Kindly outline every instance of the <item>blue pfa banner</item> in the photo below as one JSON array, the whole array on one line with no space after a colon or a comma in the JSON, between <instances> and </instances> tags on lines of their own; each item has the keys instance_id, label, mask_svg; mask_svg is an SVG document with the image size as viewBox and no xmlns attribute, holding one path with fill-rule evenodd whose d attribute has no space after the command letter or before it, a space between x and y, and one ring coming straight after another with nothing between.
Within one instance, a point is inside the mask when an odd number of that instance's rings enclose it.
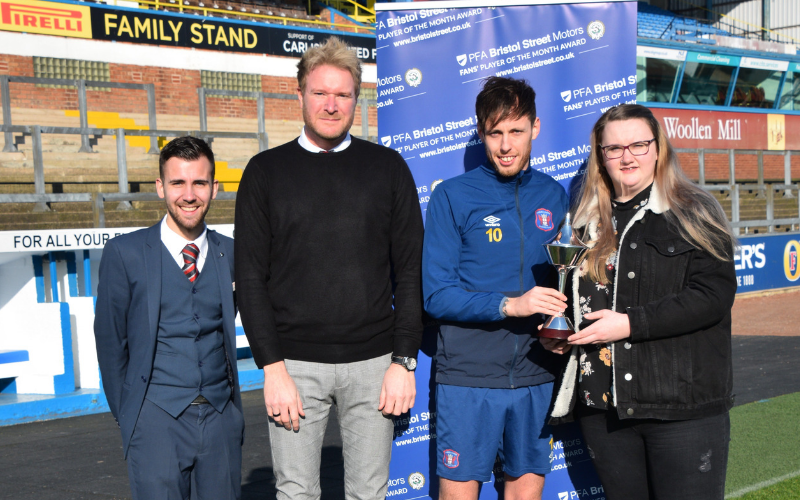
<instances>
[{"instance_id":1,"label":"blue pfa banner","mask_svg":"<svg viewBox=\"0 0 800 500\"><path fill-rule=\"evenodd\" d=\"M487 159L478 131L474 103L484 78L495 75L528 80L536 92L537 114L541 122L541 132L532 145L530 167L551 175L570 191L575 189L590 151L589 136L592 125L608 107L637 99L635 74L637 9L635 2L594 2L590 3L543 1L536 5L488 5L470 1L377 4L378 135L381 143L398 151L405 158L415 178L423 216L432 192L441 181L475 168ZM438 497L437 463L449 457L436 455L436 419L431 357L436 353L435 326L426 331L417 371L417 401L409 415L396 421L388 496L406 499ZM598 500L605 497L579 433L573 426L557 426L552 444L551 465L543 498L555 500L577 499ZM493 480L481 488L481 499L502 497L502 462L498 459Z\"/></svg>"},{"instance_id":2,"label":"blue pfa banner","mask_svg":"<svg viewBox=\"0 0 800 500\"><path fill-rule=\"evenodd\" d=\"M738 293L800 286L800 264L798 260L800 252L800 234L795 234L747 236L740 238L740 245L737 249L734 259L737 277Z\"/></svg>"}]
</instances>

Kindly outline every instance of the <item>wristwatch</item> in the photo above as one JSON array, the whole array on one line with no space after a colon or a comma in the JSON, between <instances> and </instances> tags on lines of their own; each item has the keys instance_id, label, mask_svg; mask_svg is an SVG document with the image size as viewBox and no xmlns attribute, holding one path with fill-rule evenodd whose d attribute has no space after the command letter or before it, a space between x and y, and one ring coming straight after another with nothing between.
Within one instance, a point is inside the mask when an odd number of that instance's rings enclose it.
<instances>
[{"instance_id":1,"label":"wristwatch","mask_svg":"<svg viewBox=\"0 0 800 500\"><path fill-rule=\"evenodd\" d=\"M417 361L414 357L391 356L391 362L395 364L401 365L409 371L414 371L417 365Z\"/></svg>"}]
</instances>

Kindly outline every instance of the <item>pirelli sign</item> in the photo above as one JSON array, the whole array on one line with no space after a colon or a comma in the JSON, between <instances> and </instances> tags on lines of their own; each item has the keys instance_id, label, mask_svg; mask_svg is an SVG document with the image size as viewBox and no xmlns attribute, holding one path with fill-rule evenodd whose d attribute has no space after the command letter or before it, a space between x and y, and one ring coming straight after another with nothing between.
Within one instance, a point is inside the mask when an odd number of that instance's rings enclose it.
<instances>
[{"instance_id":1,"label":"pirelli sign","mask_svg":"<svg viewBox=\"0 0 800 500\"><path fill-rule=\"evenodd\" d=\"M83 38L92 38L91 14L90 7L64 3L59 3L29 0L0 0L0 30L12 31Z\"/></svg>"},{"instance_id":2,"label":"pirelli sign","mask_svg":"<svg viewBox=\"0 0 800 500\"><path fill-rule=\"evenodd\" d=\"M245 52L294 57L299 57L309 48L324 42L332 33L324 30L255 23L231 22L217 18L201 18L154 10L122 8L101 4L86 5L70 1L57 2L33 0L0 0L0 30L143 44L174 46L231 52ZM374 63L376 59L375 35L335 33L349 44L362 61Z\"/></svg>"}]
</instances>

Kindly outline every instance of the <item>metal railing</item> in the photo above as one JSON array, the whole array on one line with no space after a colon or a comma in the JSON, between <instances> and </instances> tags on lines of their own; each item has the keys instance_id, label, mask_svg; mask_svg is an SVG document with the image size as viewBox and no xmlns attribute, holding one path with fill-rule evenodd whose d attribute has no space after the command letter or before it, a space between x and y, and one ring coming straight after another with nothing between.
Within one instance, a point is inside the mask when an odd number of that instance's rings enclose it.
<instances>
[{"instance_id":1,"label":"metal railing","mask_svg":"<svg viewBox=\"0 0 800 500\"><path fill-rule=\"evenodd\" d=\"M731 202L731 224L738 234L740 229L744 229L746 235L751 227L767 227L767 232L774 232L776 226L790 226L790 230L800 230L800 184L792 184L791 169L791 158L794 151L747 150L725 149L688 149L682 148L675 151L679 153L694 153L698 155L698 185L708 191L728 191ZM757 192L756 198L765 199L765 219L742 221L740 217L740 190L751 190ZM724 184L706 184L706 154L724 154L728 156L728 182ZM755 155L757 159L757 183L736 183L736 155ZM778 183L766 184L764 174L764 155L782 155L784 159L784 183ZM798 217L775 219L775 192L783 190L782 198L798 198Z\"/></svg>"},{"instance_id":2,"label":"metal railing","mask_svg":"<svg viewBox=\"0 0 800 500\"><path fill-rule=\"evenodd\" d=\"M207 104L206 98L210 96L255 98L257 102L258 134L266 134L265 129L265 115L264 110L265 108L264 99L298 100L297 94L270 93L264 92L236 91L229 90L213 89L199 86L198 90L200 129L202 131L206 131L208 127ZM369 131L368 114L369 106L373 105L377 105L377 100L361 96L358 101L361 109L361 137L370 141ZM261 150L267 149L265 144Z\"/></svg>"},{"instance_id":3,"label":"metal railing","mask_svg":"<svg viewBox=\"0 0 800 500\"><path fill-rule=\"evenodd\" d=\"M679 153L694 153L698 155L698 184L704 186L706 182L705 165L705 154L726 154L728 157L729 176L728 178L729 184L734 184L736 180L735 168L736 162L736 155L753 155L757 156L757 181L759 186L764 186L764 155L780 155L784 156L784 184L791 185L791 158L793 154L792 150L779 151L777 150L752 150L728 149L676 148L675 151ZM785 197L791 197L790 188L786 188Z\"/></svg>"},{"instance_id":4,"label":"metal railing","mask_svg":"<svg viewBox=\"0 0 800 500\"><path fill-rule=\"evenodd\" d=\"M777 42L797 44L799 40L778 30L790 29L795 26L762 26L764 19L770 19L769 10L769 1L765 0L757 3L762 5L758 14L753 18L753 12L738 14L744 17L749 17L751 22L730 15L733 4L744 3L735 1L717 2L711 5L700 0L669 0L664 7L673 13L680 16L691 17L713 23L734 36L750 39L772 40ZM788 24L787 20L778 20L779 24L782 21Z\"/></svg>"},{"instance_id":5,"label":"metal railing","mask_svg":"<svg viewBox=\"0 0 800 500\"><path fill-rule=\"evenodd\" d=\"M352 0L325 0L324 3L344 12L349 9L353 11L349 15L360 22L362 21L367 23L374 24L376 20L376 13L374 10L364 6Z\"/></svg>"},{"instance_id":6,"label":"metal railing","mask_svg":"<svg viewBox=\"0 0 800 500\"><path fill-rule=\"evenodd\" d=\"M0 102L3 108L4 144L3 152L18 152L10 127L12 127L10 90L9 82L49 85L56 85L73 86L77 88L78 95L81 144L79 152L90 153L94 152L89 139L89 129L86 90L87 86L94 87L145 90L147 95L148 126L152 131L157 128L154 84L143 84L108 82L79 79L64 79L0 75ZM157 137L151 135L149 154L159 154Z\"/></svg>"},{"instance_id":7,"label":"metal railing","mask_svg":"<svg viewBox=\"0 0 800 500\"><path fill-rule=\"evenodd\" d=\"M239 138L258 139L260 152L268 148L268 137L265 131L256 133L196 131L103 129L31 126L13 126L1 125L0 131L29 133L33 139L34 193L24 194L0 194L0 203L35 203L33 212L49 211L48 203L61 202L93 202L94 227L105 227L103 201L119 201L118 209L131 209L130 201L153 201L159 199L155 193L129 193L126 145L126 136L172 137L190 135L201 138L209 142L215 138ZM791 177L791 158L794 151L777 151L710 149L676 149L680 153L694 153L698 155L699 178L698 185L708 191L728 192L731 205L731 224L738 234L743 229L746 235L751 228L766 227L768 232L774 232L777 226L788 226L791 231L800 231L800 184L793 184ZM45 193L44 165L41 134L81 134L86 132L93 134L116 135L117 152L118 193ZM729 177L726 183L707 184L706 179L706 158L707 154L727 154L729 163ZM765 218L758 220L741 220L741 190L757 191L756 197L765 201ZM758 159L757 183L737 183L734 175L737 155L756 155ZM764 179L763 155L784 155L784 182L767 184ZM798 217L775 219L776 192L781 192L784 199L797 199ZM226 200L235 200L236 192L219 192L217 199ZM297 97L280 93L288 99ZM239 92L238 94L259 94L255 93ZM363 114L366 107L362 106Z\"/></svg>"},{"instance_id":8,"label":"metal railing","mask_svg":"<svg viewBox=\"0 0 800 500\"><path fill-rule=\"evenodd\" d=\"M258 140L260 152L268 148L268 138L266 133L222 132L170 130L145 130L107 129L33 126L13 126L1 125L3 132L29 133L32 138L32 152L34 168L34 193L22 194L0 194L0 203L35 203L33 212L49 211L48 203L61 202L81 202L94 201L92 193L45 193L44 165L41 134L82 134L86 132L96 135L115 135L118 182L118 193L101 193L104 200L120 200L119 209L131 209L130 201L151 198L155 193L129 193L126 142L126 136L148 136L156 140L160 137L176 137L189 135L209 141L214 138L245 138ZM95 216L95 223L98 224L98 216ZM227 195L220 199L228 199ZM103 224L95 227L105 227Z\"/></svg>"}]
</instances>

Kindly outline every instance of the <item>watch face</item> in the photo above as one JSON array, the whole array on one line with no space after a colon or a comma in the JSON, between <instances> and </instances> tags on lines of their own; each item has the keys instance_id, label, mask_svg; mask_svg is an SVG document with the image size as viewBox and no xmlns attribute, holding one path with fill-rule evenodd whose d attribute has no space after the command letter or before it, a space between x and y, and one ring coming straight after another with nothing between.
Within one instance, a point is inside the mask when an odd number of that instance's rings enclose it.
<instances>
[{"instance_id":1,"label":"watch face","mask_svg":"<svg viewBox=\"0 0 800 500\"><path fill-rule=\"evenodd\" d=\"M406 362L406 366L408 370L413 370L416 368L417 364L417 360L414 358L407 358Z\"/></svg>"}]
</instances>

